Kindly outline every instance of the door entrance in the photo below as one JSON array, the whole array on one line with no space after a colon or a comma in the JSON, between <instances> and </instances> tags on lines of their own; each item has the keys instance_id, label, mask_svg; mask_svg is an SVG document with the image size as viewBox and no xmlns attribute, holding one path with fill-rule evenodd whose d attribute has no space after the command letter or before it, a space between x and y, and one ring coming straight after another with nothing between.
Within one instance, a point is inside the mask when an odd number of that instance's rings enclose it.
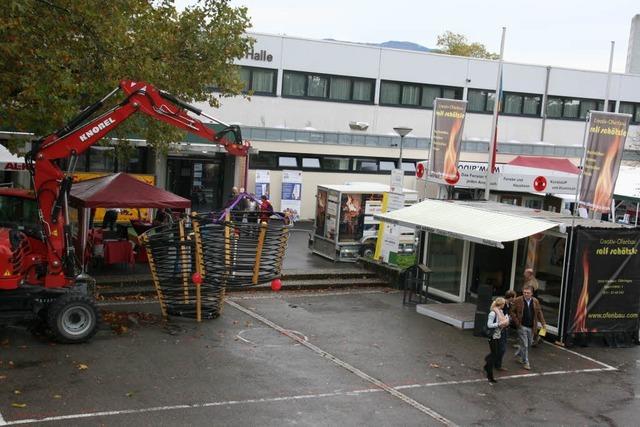
<instances>
[{"instance_id":1,"label":"door entrance","mask_svg":"<svg viewBox=\"0 0 640 427\"><path fill-rule=\"evenodd\" d=\"M167 189L172 192L186 198L192 200L192 211L203 212L220 209L223 204L224 172L224 165L222 159L214 158L203 159L181 158L169 158L167 164Z\"/></svg>"},{"instance_id":2,"label":"door entrance","mask_svg":"<svg viewBox=\"0 0 640 427\"><path fill-rule=\"evenodd\" d=\"M506 242L503 249L488 246L480 244L472 244L470 261L469 278L469 284L467 288L467 301L476 303L478 288L482 283L492 287L494 297L500 296L504 296L505 292L510 289L511 283L514 243L512 242Z\"/></svg>"}]
</instances>

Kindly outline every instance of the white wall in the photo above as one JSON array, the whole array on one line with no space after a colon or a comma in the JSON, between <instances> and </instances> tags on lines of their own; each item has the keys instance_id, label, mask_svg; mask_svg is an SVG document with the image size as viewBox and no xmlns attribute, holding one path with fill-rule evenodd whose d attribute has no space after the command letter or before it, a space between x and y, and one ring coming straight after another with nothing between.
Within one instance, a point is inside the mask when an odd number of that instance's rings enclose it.
<instances>
[{"instance_id":1,"label":"white wall","mask_svg":"<svg viewBox=\"0 0 640 427\"><path fill-rule=\"evenodd\" d=\"M372 182L386 184L390 184L390 175L367 174L331 173L311 172L304 171L302 174L303 182L302 187L300 219L305 220L313 219L315 215L317 185L325 185L344 184L347 182ZM270 198L275 210L280 211L282 176L282 171L274 170L270 170L270 185L271 193ZM248 190L253 193L255 190L255 171L250 169L248 179ZM404 176L404 188L414 189L416 184L416 179L412 176Z\"/></svg>"}]
</instances>

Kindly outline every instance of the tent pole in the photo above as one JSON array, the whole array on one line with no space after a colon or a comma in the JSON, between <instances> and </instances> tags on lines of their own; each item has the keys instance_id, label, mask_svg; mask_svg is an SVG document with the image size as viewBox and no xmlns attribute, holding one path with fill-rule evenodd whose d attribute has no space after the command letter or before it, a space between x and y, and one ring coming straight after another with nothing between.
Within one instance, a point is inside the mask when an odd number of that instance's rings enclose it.
<instances>
[{"instance_id":1,"label":"tent pole","mask_svg":"<svg viewBox=\"0 0 640 427\"><path fill-rule=\"evenodd\" d=\"M82 273L86 273L86 262L87 264L86 255L86 251L88 236L88 232L90 220L90 208L82 208L81 235L81 251L82 251L80 259L82 260Z\"/></svg>"}]
</instances>

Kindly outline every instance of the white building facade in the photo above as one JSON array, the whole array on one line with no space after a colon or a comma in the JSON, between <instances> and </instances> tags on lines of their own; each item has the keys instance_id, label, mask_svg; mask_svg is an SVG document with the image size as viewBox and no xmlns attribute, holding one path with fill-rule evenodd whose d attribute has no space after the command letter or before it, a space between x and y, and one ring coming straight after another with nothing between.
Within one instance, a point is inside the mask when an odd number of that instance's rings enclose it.
<instances>
[{"instance_id":1,"label":"white building facade","mask_svg":"<svg viewBox=\"0 0 640 427\"><path fill-rule=\"evenodd\" d=\"M388 182L390 172L398 158L400 139L392 129L399 125L414 129L403 141L403 167L406 171L405 186L415 186L415 162L427 159L434 97L442 97L468 100L468 112L463 135L461 161L486 161L498 67L496 61L376 47L367 45L275 35L251 33L256 41L252 52L238 62L248 95L221 99L221 107L213 113L223 121L240 124L246 138L250 140L257 151L250 159L248 190L254 192L255 169L270 169L271 201L279 207L282 170L293 169L303 171L301 218L308 219L314 215L316 186L320 184L342 184L348 181ZM607 73L505 62L503 74L503 96L498 128L498 163L507 162L519 154L568 158L578 165L580 161L587 113L591 110L602 110L607 89ZM627 142L627 156L633 157L635 145L640 143L640 75L611 74L608 110L632 114L632 124ZM241 182L241 165L236 164L236 182ZM204 104L199 106L205 110L212 109Z\"/></svg>"}]
</instances>

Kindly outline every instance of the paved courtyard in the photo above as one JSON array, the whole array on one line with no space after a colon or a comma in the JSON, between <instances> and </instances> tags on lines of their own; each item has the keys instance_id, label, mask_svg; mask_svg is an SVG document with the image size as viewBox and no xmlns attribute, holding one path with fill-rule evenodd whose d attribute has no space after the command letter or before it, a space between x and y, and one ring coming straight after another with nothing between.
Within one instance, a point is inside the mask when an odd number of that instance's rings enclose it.
<instances>
[{"instance_id":1,"label":"paved courtyard","mask_svg":"<svg viewBox=\"0 0 640 427\"><path fill-rule=\"evenodd\" d=\"M125 302L102 306L109 324L90 343L82 345L54 345L19 328L0 329L0 424L141 426L145 425L270 425L348 426L365 425L411 426L438 425L636 425L640 398L640 347L612 349L597 347L566 349L546 343L532 351L532 371L523 371L509 352L499 383L490 386L481 370L483 356L488 352L487 341L416 313L415 308L402 306L402 294L389 288L333 291L231 294L221 317L201 324L175 319L164 325L157 316L158 308L153 301Z\"/></svg>"}]
</instances>

